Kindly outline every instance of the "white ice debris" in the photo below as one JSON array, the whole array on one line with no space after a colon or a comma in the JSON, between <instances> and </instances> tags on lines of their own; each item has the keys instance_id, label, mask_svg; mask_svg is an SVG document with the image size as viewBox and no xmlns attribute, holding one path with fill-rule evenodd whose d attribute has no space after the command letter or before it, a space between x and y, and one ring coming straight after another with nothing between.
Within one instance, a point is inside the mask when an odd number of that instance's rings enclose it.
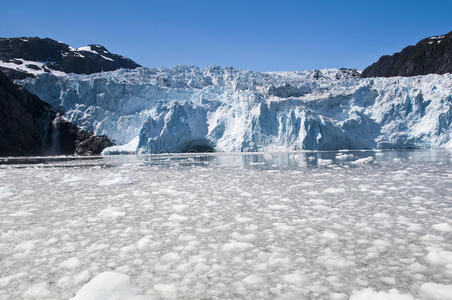
<instances>
[{"instance_id":1,"label":"white ice debris","mask_svg":"<svg viewBox=\"0 0 452 300\"><path fill-rule=\"evenodd\" d=\"M8 186L0 186L0 199L7 198L13 196L15 194L13 190Z\"/></svg>"},{"instance_id":2,"label":"white ice debris","mask_svg":"<svg viewBox=\"0 0 452 300\"><path fill-rule=\"evenodd\" d=\"M429 251L426 257L426 260L432 264L443 265L452 264L452 251L446 251L439 249L434 249L430 251Z\"/></svg>"},{"instance_id":3,"label":"white ice debris","mask_svg":"<svg viewBox=\"0 0 452 300\"><path fill-rule=\"evenodd\" d=\"M112 146L107 148L103 150L102 154L106 155L119 154L126 154L135 153L139 143L139 136L135 137L131 141L126 144L118 146Z\"/></svg>"},{"instance_id":4,"label":"white ice debris","mask_svg":"<svg viewBox=\"0 0 452 300\"><path fill-rule=\"evenodd\" d=\"M59 266L63 268L70 269L75 269L81 266L81 263L79 259L75 257L72 257L60 263Z\"/></svg>"},{"instance_id":5,"label":"white ice debris","mask_svg":"<svg viewBox=\"0 0 452 300\"><path fill-rule=\"evenodd\" d=\"M447 224L451 225L452 151L445 149L436 150L386 151L376 158L375 151L349 151L350 160L334 159L342 152L328 151L269 153L186 154L145 156L129 155L68 159L43 159L43 164L14 163L14 159L8 159L8 164L0 164L1 192L6 196L0 199L0 299L100 299L104 300L157 299L387 299L449 299L452 274L452 246ZM350 164L354 160L375 157L371 164ZM318 166L317 159L332 160L327 166Z\"/></svg>"},{"instance_id":6,"label":"white ice debris","mask_svg":"<svg viewBox=\"0 0 452 300\"><path fill-rule=\"evenodd\" d=\"M129 184L134 183L132 182L134 181L127 177L117 173L111 173L100 181L98 185L102 186L119 185Z\"/></svg>"},{"instance_id":7,"label":"white ice debris","mask_svg":"<svg viewBox=\"0 0 452 300\"><path fill-rule=\"evenodd\" d=\"M116 272L103 272L92 279L78 291L76 295L70 300L150 300L151 298L144 295L140 289L132 285L130 282L129 276Z\"/></svg>"},{"instance_id":8,"label":"white ice debris","mask_svg":"<svg viewBox=\"0 0 452 300\"><path fill-rule=\"evenodd\" d=\"M46 282L41 282L31 286L26 292L22 295L24 299L53 299L51 292L49 290L49 284Z\"/></svg>"},{"instance_id":9,"label":"white ice debris","mask_svg":"<svg viewBox=\"0 0 452 300\"><path fill-rule=\"evenodd\" d=\"M118 218L123 217L126 215L126 212L121 209L122 208L116 207L111 207L101 210L98 214L98 216L105 219L114 219Z\"/></svg>"},{"instance_id":10,"label":"white ice debris","mask_svg":"<svg viewBox=\"0 0 452 300\"><path fill-rule=\"evenodd\" d=\"M452 298L452 285L448 285L435 283L424 283L420 288L421 295L427 300L451 300Z\"/></svg>"},{"instance_id":11,"label":"white ice debris","mask_svg":"<svg viewBox=\"0 0 452 300\"><path fill-rule=\"evenodd\" d=\"M105 134L118 145L104 151L105 155L134 151L141 153L157 153L215 150L222 151L281 151L306 149L319 150L383 148L415 148L448 147L452 144L452 74L383 78L360 78L345 70L332 70L260 73L216 66L204 68L177 66L172 68L120 70L89 75L71 75L60 77L45 74L19 82L27 89L52 105L65 110L67 119L97 134ZM317 161L321 165L327 165L331 162L331 158ZM352 157L340 154L336 159L347 160ZM369 163L370 159L361 162Z\"/></svg>"},{"instance_id":12,"label":"white ice debris","mask_svg":"<svg viewBox=\"0 0 452 300\"><path fill-rule=\"evenodd\" d=\"M432 225L432 228L438 231L447 232L452 232L452 226L447 223L440 223Z\"/></svg>"},{"instance_id":13,"label":"white ice debris","mask_svg":"<svg viewBox=\"0 0 452 300\"><path fill-rule=\"evenodd\" d=\"M379 292L369 288L355 292L350 298L350 300L416 300L411 295L407 294L403 294L398 291L399 290L393 289L392 289L387 292L381 291Z\"/></svg>"}]
</instances>

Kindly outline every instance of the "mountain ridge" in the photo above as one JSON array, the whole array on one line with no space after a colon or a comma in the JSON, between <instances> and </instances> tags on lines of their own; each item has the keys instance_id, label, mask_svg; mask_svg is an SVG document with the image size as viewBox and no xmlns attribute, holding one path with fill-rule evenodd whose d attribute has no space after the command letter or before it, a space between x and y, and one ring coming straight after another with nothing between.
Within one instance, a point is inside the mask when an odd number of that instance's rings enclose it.
<instances>
[{"instance_id":1,"label":"mountain ridge","mask_svg":"<svg viewBox=\"0 0 452 300\"><path fill-rule=\"evenodd\" d=\"M70 73L83 74L89 74L107 71L113 71L122 68L134 69L141 66L132 60L121 55L111 53L103 46L96 44L92 44L78 48L74 48L64 43L49 38L29 37L19 37L15 38L0 38L0 70L4 73L11 79L23 79L27 77L32 77L44 73L50 73L58 76Z\"/></svg>"},{"instance_id":2,"label":"mountain ridge","mask_svg":"<svg viewBox=\"0 0 452 300\"><path fill-rule=\"evenodd\" d=\"M452 73L452 31L444 35L427 37L421 40L414 45L407 46L400 51L390 55L385 55L379 58L378 61L365 68L362 73L362 77L377 77L412 76L432 74L439 74Z\"/></svg>"}]
</instances>

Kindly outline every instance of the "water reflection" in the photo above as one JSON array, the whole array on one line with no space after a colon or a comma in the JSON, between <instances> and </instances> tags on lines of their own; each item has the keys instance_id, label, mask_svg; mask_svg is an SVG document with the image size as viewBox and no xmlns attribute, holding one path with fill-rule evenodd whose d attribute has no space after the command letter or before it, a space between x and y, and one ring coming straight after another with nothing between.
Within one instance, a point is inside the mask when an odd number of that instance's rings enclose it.
<instances>
[{"instance_id":1,"label":"water reflection","mask_svg":"<svg viewBox=\"0 0 452 300\"><path fill-rule=\"evenodd\" d=\"M283 169L338 167L351 167L361 164L371 164L375 162L388 163L414 163L423 162L451 164L452 158L452 151L445 149L435 149L433 150L391 150L377 151L373 150L359 151L316 151L261 153L201 153L179 154L147 155L92 156L88 157L65 156L49 157L34 157L0 158L0 168L11 167L17 168L34 167L61 167L78 168L97 167L112 168L126 165L147 166L154 166L176 168L211 166L218 167L237 167L256 170Z\"/></svg>"}]
</instances>

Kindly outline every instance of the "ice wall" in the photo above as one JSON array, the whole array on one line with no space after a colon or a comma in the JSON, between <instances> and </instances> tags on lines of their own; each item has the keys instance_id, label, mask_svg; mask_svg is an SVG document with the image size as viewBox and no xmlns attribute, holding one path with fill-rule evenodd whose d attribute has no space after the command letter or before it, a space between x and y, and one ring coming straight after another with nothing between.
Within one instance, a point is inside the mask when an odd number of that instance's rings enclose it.
<instances>
[{"instance_id":1,"label":"ice wall","mask_svg":"<svg viewBox=\"0 0 452 300\"><path fill-rule=\"evenodd\" d=\"M360 78L356 71L345 69L269 73L245 71L232 68L215 67L201 68L186 66L177 66L172 68L123 70L87 75L70 75L58 77L49 74L45 74L19 82L32 92L55 107L65 111L68 120L97 134L105 134L119 145L126 144L139 136L137 152L147 153L180 152L193 150L240 151L281 151L306 149L319 150L377 148L411 148L452 147L452 74L385 78ZM115 147L115 153L122 147Z\"/></svg>"}]
</instances>

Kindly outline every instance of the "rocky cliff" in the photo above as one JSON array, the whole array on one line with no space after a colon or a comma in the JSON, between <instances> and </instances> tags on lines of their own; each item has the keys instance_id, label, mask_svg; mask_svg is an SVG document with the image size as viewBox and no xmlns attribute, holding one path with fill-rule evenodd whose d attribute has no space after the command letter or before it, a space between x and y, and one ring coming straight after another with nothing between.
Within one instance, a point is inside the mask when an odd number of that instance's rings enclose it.
<instances>
[{"instance_id":1,"label":"rocky cliff","mask_svg":"<svg viewBox=\"0 0 452 300\"><path fill-rule=\"evenodd\" d=\"M81 130L76 126L66 121L48 104L42 101L36 96L11 82L4 74L0 72L0 156L56 155L65 154L99 154L104 148L113 145L106 136L94 136L92 132Z\"/></svg>"},{"instance_id":2,"label":"rocky cliff","mask_svg":"<svg viewBox=\"0 0 452 300\"><path fill-rule=\"evenodd\" d=\"M381 77L404 76L411 76L433 74L439 74L452 73L452 31L447 34L439 36L434 36L421 40L414 46L408 46L401 51L390 56L388 55L383 56L375 63L365 69L362 73L362 77Z\"/></svg>"}]
</instances>

